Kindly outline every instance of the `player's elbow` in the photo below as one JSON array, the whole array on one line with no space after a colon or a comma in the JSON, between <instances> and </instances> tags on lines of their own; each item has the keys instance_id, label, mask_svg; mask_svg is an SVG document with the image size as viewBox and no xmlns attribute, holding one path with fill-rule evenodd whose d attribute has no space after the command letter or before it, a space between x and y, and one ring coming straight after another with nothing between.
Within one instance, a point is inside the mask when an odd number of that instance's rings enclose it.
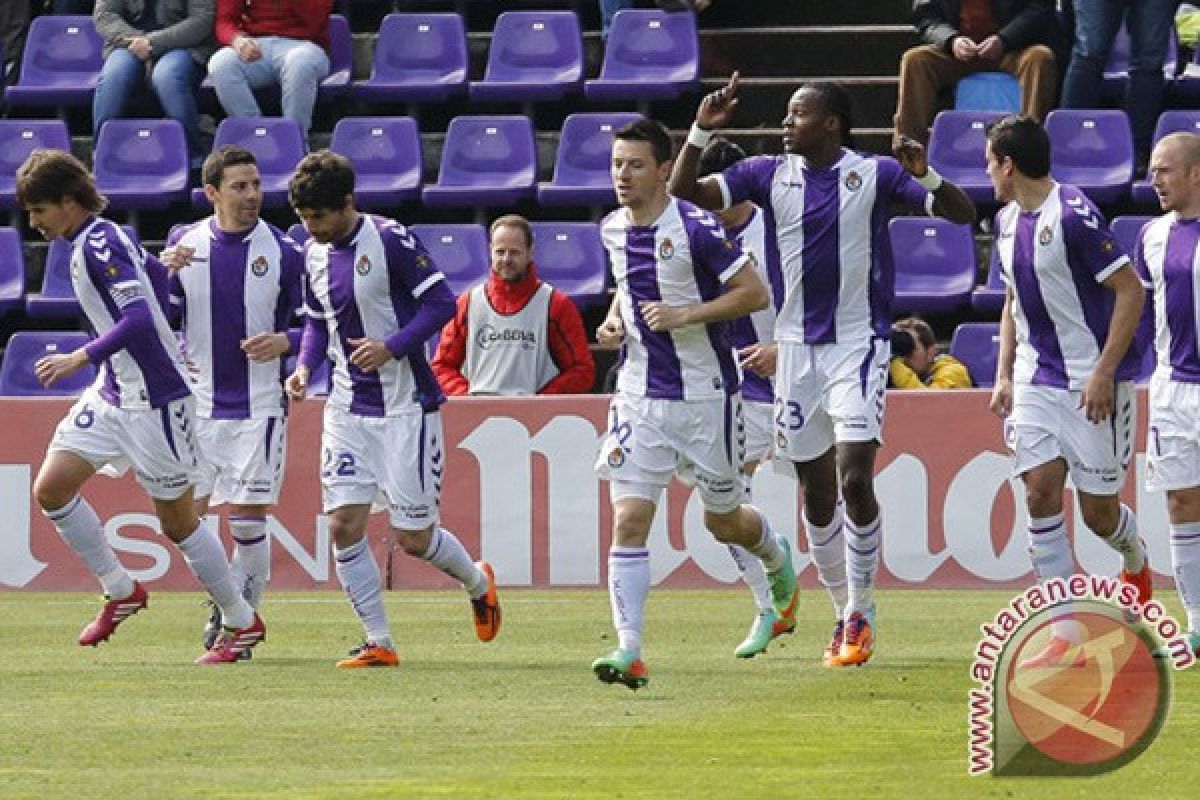
<instances>
[{"instance_id":1,"label":"player's elbow","mask_svg":"<svg viewBox=\"0 0 1200 800\"><path fill-rule=\"evenodd\" d=\"M747 288L746 309L746 313L751 313L762 310L767 308L770 302L770 295L765 285L761 281Z\"/></svg>"}]
</instances>

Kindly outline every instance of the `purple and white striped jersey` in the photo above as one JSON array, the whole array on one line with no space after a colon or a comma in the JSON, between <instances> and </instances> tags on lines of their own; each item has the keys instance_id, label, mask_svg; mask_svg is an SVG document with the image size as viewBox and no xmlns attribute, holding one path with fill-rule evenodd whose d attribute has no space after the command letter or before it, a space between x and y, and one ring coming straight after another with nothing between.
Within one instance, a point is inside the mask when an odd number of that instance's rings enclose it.
<instances>
[{"instance_id":1,"label":"purple and white striped jersey","mask_svg":"<svg viewBox=\"0 0 1200 800\"><path fill-rule=\"evenodd\" d=\"M1012 307L1017 343L1013 380L1017 383L1080 390L1089 379L1108 335L1115 294L1101 284L1130 260L1117 247L1105 219L1087 197L1074 186L1055 184L1039 210L1024 213L1014 201L997 212L995 226L1001 278L1014 294ZM1141 350L1132 345L1115 374L1119 381L1134 377Z\"/></svg>"},{"instance_id":2,"label":"purple and white striped jersey","mask_svg":"<svg viewBox=\"0 0 1200 800\"><path fill-rule=\"evenodd\" d=\"M173 312L181 316L185 356L199 370L193 374L198 416L211 419L249 419L283 415L286 407L282 386L285 366L284 357L261 363L252 362L242 350L241 341L262 333L287 332L292 317L302 301L303 256L298 246L277 228L261 220L249 231L231 233L219 229L214 216L173 231L166 244L193 248L192 263L172 276L170 298Z\"/></svg>"},{"instance_id":3,"label":"purple and white striped jersey","mask_svg":"<svg viewBox=\"0 0 1200 800\"><path fill-rule=\"evenodd\" d=\"M414 409L434 410L445 400L425 356L423 344L453 313L454 296L423 246L409 230L391 219L360 213L358 223L346 239L324 245L311 239L305 243L307 285L304 291L310 326L324 325L323 332L328 338L326 353L333 363L331 390L326 404L336 409L362 416L381 417L410 412ZM404 355L384 364L379 370L366 372L348 362L355 348L347 340L361 338L394 342L404 338L406 325L420 316L423 303L432 297L447 301L447 313L427 334L422 330L418 342L405 342Z\"/></svg>"},{"instance_id":4,"label":"purple and white striped jersey","mask_svg":"<svg viewBox=\"0 0 1200 800\"><path fill-rule=\"evenodd\" d=\"M1154 314L1154 343L1156 350L1156 373L1165 375L1176 381L1200 384L1200 289L1200 219L1181 219L1173 212L1152 220L1141 231L1134 257L1136 267L1144 282L1153 292L1152 298Z\"/></svg>"},{"instance_id":5,"label":"purple and white striped jersey","mask_svg":"<svg viewBox=\"0 0 1200 800\"><path fill-rule=\"evenodd\" d=\"M894 204L932 211L933 197L894 158L861 154L844 148L840 160L827 168L811 169L801 155L758 156L739 161L716 177L726 207L748 199L764 210L766 230L777 240L784 285L783 303L779 310L775 334L776 340L812 344L861 341L874 336L887 336L891 328L894 268L887 226Z\"/></svg>"},{"instance_id":6,"label":"purple and white striped jersey","mask_svg":"<svg viewBox=\"0 0 1200 800\"><path fill-rule=\"evenodd\" d=\"M749 220L738 229L731 229L727 232L747 254L751 255L761 278L770 291L772 301L766 308L731 322L733 342L735 349L763 342L774 342L776 317L783 300L783 280L780 265L778 248L774 238L766 235L765 214L756 206ZM774 399L772 380L745 369L743 373L741 388L743 398L749 401L771 403Z\"/></svg>"},{"instance_id":7,"label":"purple and white striped jersey","mask_svg":"<svg viewBox=\"0 0 1200 800\"><path fill-rule=\"evenodd\" d=\"M642 301L660 301L678 307L712 300L722 293L722 285L750 261L711 213L672 196L660 217L651 226L633 226L626 208L615 209L602 223L602 236L620 295L620 313L627 331L616 388L623 393L651 398L693 400L727 396L739 389L739 371L733 352L728 322L690 325L668 331L654 332L647 326L640 309Z\"/></svg>"},{"instance_id":8,"label":"purple and white striped jersey","mask_svg":"<svg viewBox=\"0 0 1200 800\"><path fill-rule=\"evenodd\" d=\"M103 361L98 379L100 396L112 405L129 410L156 409L190 394L184 375L182 358L177 341L168 324L161 296L150 273L151 266L161 272L161 267L141 247L130 240L117 224L105 219L90 217L73 238L70 269L73 289L94 333L101 338L114 329L137 304L143 304L152 327L152 335L140 331Z\"/></svg>"}]
</instances>

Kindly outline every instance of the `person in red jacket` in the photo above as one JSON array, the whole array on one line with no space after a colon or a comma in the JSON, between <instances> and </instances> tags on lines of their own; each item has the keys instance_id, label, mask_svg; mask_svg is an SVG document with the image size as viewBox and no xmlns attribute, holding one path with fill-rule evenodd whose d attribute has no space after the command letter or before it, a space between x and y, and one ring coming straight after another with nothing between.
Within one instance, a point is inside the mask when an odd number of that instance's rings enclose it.
<instances>
[{"instance_id":1,"label":"person in red jacket","mask_svg":"<svg viewBox=\"0 0 1200 800\"><path fill-rule=\"evenodd\" d=\"M459 295L455 315L445 326L431 367L446 395L489 394L510 395L587 393L594 383L594 364L579 311L567 296L539 279L532 258L533 236L529 221L518 215L505 215L495 220L490 229L491 273L488 280Z\"/></svg>"},{"instance_id":2,"label":"person in red jacket","mask_svg":"<svg viewBox=\"0 0 1200 800\"><path fill-rule=\"evenodd\" d=\"M309 131L319 82L329 74L329 20L333 0L216 0L215 35L220 48L209 61L208 68L219 101L229 116L263 116L253 90L273 85L280 86L283 115L296 120L306 138Z\"/></svg>"}]
</instances>

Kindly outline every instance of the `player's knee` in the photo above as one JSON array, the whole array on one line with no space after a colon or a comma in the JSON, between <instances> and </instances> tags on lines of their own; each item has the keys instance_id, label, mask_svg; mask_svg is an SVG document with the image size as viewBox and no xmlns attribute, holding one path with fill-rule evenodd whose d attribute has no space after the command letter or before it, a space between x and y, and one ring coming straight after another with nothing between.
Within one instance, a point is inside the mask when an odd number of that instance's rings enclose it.
<instances>
[{"instance_id":1,"label":"player's knee","mask_svg":"<svg viewBox=\"0 0 1200 800\"><path fill-rule=\"evenodd\" d=\"M430 531L407 531L397 530L395 534L397 543L406 554L419 558L424 556L429 548Z\"/></svg>"},{"instance_id":2,"label":"player's knee","mask_svg":"<svg viewBox=\"0 0 1200 800\"><path fill-rule=\"evenodd\" d=\"M1081 503L1081 509L1084 522L1089 529L1100 536L1110 536L1115 532L1120 519L1120 506L1115 497L1109 502L1101 502L1095 501Z\"/></svg>"},{"instance_id":3,"label":"player's knee","mask_svg":"<svg viewBox=\"0 0 1200 800\"><path fill-rule=\"evenodd\" d=\"M71 500L75 493L71 488L53 480L38 476L34 486L34 496L39 506L46 512L52 512L64 508Z\"/></svg>"},{"instance_id":4,"label":"player's knee","mask_svg":"<svg viewBox=\"0 0 1200 800\"><path fill-rule=\"evenodd\" d=\"M852 506L868 505L874 502L874 495L873 476L869 471L853 468L845 471L842 476L841 489L842 494L848 504Z\"/></svg>"}]
</instances>

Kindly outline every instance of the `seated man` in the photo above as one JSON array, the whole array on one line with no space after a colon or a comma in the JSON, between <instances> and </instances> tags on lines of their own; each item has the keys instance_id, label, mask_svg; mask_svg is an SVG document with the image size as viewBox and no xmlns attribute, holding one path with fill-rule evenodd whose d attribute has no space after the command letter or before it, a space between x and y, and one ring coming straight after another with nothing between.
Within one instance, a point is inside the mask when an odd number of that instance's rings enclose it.
<instances>
[{"instance_id":1,"label":"seated man","mask_svg":"<svg viewBox=\"0 0 1200 800\"><path fill-rule=\"evenodd\" d=\"M330 73L329 20L333 0L299 0L251 3L244 0L217 0L215 32L217 42L223 47L209 60L209 69L218 99L229 116L263 116L252 90L274 85L280 86L283 116L296 120L306 138L309 132L319 82Z\"/></svg>"},{"instance_id":2,"label":"seated man","mask_svg":"<svg viewBox=\"0 0 1200 800\"><path fill-rule=\"evenodd\" d=\"M580 314L569 297L538 279L532 259L533 238L531 225L520 215L506 215L494 220L490 229L491 273L487 281L458 296L455 316L444 327L432 367L443 391L448 395L484 394L517 395L585 393L594 383L594 365Z\"/></svg>"},{"instance_id":3,"label":"seated man","mask_svg":"<svg viewBox=\"0 0 1200 800\"><path fill-rule=\"evenodd\" d=\"M901 59L899 94L894 124L897 138L906 137L927 145L930 127L937 109L937 95L971 73L1002 70L1015 76L1021 88L1021 113L1041 121L1054 106L1058 85L1058 70L1051 47L1057 45L1060 34L1053 0L917 0L913 12L914 23L925 44L908 49Z\"/></svg>"},{"instance_id":4,"label":"seated man","mask_svg":"<svg viewBox=\"0 0 1200 800\"><path fill-rule=\"evenodd\" d=\"M930 326L923 320L916 316L903 319L894 324L892 335L892 356L889 367L890 384L896 389L946 389L971 388L973 383L966 366L954 356L939 353L936 339Z\"/></svg>"},{"instance_id":5,"label":"seated man","mask_svg":"<svg viewBox=\"0 0 1200 800\"><path fill-rule=\"evenodd\" d=\"M204 150L200 137L196 90L204 77L205 65L217 46L213 37L214 0L161 0L156 4L138 0L98 0L94 14L96 29L103 40L105 60L93 98L93 135L97 135L106 120L123 116L131 100L141 93L148 80L165 114L181 123L186 133L190 157L197 166L203 160Z\"/></svg>"}]
</instances>

